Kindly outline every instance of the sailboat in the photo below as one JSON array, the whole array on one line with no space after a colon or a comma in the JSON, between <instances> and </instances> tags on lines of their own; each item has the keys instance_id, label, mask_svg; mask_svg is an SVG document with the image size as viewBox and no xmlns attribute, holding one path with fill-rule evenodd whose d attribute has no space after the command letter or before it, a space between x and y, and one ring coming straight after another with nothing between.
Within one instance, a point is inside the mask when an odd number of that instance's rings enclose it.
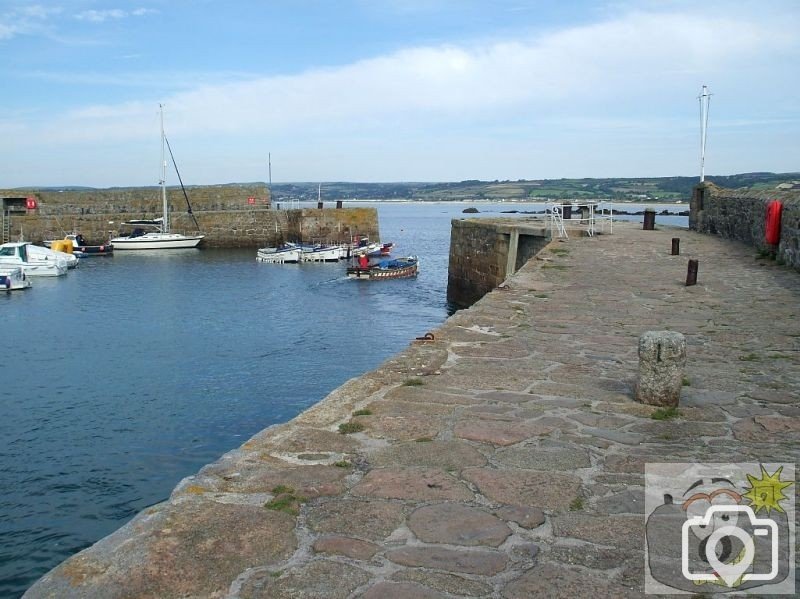
<instances>
[{"instance_id":1,"label":"sailboat","mask_svg":"<svg viewBox=\"0 0 800 599\"><path fill-rule=\"evenodd\" d=\"M162 217L149 221L130 221L127 225L136 227L130 235L117 237L109 240L115 250L129 250L191 248L197 247L205 236L201 234L191 236L170 232L170 215L166 189L166 172L167 164L165 154L165 150L168 145L164 131L163 107L160 103L162 177L160 181L163 213ZM158 227L156 231L144 231L143 226ZM191 205L188 211L191 215ZM169 153L172 157L171 147Z\"/></svg>"}]
</instances>

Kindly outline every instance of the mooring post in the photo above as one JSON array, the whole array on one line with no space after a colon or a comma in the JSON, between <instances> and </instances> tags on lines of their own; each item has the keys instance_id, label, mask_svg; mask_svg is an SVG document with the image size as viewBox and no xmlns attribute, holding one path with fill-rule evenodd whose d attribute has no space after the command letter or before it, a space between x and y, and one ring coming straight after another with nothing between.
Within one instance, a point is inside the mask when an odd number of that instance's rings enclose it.
<instances>
[{"instance_id":1,"label":"mooring post","mask_svg":"<svg viewBox=\"0 0 800 599\"><path fill-rule=\"evenodd\" d=\"M318 201L317 206L318 209L323 209L323 203L322 201Z\"/></svg>"},{"instance_id":2,"label":"mooring post","mask_svg":"<svg viewBox=\"0 0 800 599\"><path fill-rule=\"evenodd\" d=\"M648 331L641 335L638 348L639 360L639 374L635 397L637 401L651 405L671 407L677 407L683 382L683 377L686 360L686 339L681 333L670 331Z\"/></svg>"},{"instance_id":3,"label":"mooring post","mask_svg":"<svg viewBox=\"0 0 800 599\"><path fill-rule=\"evenodd\" d=\"M690 286L695 285L697 281L698 267L699 265L698 260L690 259L688 263L687 275L686 280L686 286Z\"/></svg>"},{"instance_id":4,"label":"mooring post","mask_svg":"<svg viewBox=\"0 0 800 599\"><path fill-rule=\"evenodd\" d=\"M650 209L646 209L644 212L643 226L643 230L654 230L655 226L655 217L656 215L655 210Z\"/></svg>"},{"instance_id":5,"label":"mooring post","mask_svg":"<svg viewBox=\"0 0 800 599\"><path fill-rule=\"evenodd\" d=\"M342 209L343 205L343 204L342 200L337 200L336 203L336 209Z\"/></svg>"},{"instance_id":6,"label":"mooring post","mask_svg":"<svg viewBox=\"0 0 800 599\"><path fill-rule=\"evenodd\" d=\"M672 244L671 255L679 255L680 253L680 238L672 238Z\"/></svg>"}]
</instances>

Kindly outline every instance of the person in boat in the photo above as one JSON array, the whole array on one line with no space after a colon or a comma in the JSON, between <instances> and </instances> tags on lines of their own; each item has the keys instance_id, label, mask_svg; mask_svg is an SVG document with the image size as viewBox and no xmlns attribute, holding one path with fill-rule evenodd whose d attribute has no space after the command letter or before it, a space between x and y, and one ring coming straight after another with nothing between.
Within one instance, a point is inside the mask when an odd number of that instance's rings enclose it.
<instances>
[{"instance_id":1,"label":"person in boat","mask_svg":"<svg viewBox=\"0 0 800 599\"><path fill-rule=\"evenodd\" d=\"M84 238L82 234L78 234L77 236L76 234L76 241L78 246L82 247L87 245Z\"/></svg>"},{"instance_id":2,"label":"person in boat","mask_svg":"<svg viewBox=\"0 0 800 599\"><path fill-rule=\"evenodd\" d=\"M359 267L363 269L368 269L369 267L369 260L365 253L361 255L360 255L358 259Z\"/></svg>"}]
</instances>

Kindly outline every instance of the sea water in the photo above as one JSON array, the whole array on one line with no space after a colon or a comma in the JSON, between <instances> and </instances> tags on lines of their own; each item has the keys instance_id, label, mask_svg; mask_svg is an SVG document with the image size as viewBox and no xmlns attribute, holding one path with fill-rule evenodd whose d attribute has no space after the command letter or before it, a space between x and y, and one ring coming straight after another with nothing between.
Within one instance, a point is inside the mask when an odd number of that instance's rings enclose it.
<instances>
[{"instance_id":1,"label":"sea water","mask_svg":"<svg viewBox=\"0 0 800 599\"><path fill-rule=\"evenodd\" d=\"M270 425L288 420L349 379L371 369L444 321L449 311L445 301L451 218L509 216L505 211L542 211L543 204L505 203L380 203L367 204L378 207L382 240L396 243L395 256L419 255L421 271L416 279L371 282L346 279L345 264L280 265L256 263L254 250L190 250L118 252L113 256L87 258L64 278L34 278L32 290L0 295L0 337L3 347L0 378L0 597L17 597L40 576L72 554L114 531L142 509L164 500L179 481ZM685 225L686 217L659 217L657 223ZM478 215L463 215L465 207L477 207ZM641 210L641 206L625 205L626 211Z\"/></svg>"}]
</instances>

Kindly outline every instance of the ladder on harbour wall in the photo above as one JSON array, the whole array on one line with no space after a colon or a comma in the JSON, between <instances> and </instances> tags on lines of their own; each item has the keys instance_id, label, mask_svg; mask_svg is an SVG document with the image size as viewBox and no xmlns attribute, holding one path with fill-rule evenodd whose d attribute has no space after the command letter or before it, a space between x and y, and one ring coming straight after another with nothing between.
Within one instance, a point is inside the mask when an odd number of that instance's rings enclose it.
<instances>
[{"instance_id":1,"label":"ladder on harbour wall","mask_svg":"<svg viewBox=\"0 0 800 599\"><path fill-rule=\"evenodd\" d=\"M8 243L10 240L11 218L9 212L4 210L2 212L2 222L1 226L2 232L1 231L2 239L1 243Z\"/></svg>"}]
</instances>

